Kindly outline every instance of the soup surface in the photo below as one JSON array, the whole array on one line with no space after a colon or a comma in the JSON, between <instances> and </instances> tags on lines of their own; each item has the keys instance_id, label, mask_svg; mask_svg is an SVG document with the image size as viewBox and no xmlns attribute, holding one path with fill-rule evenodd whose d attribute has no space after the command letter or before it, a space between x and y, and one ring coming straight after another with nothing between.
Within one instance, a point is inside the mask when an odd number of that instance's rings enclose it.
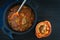
<instances>
[{"instance_id":1,"label":"soup surface","mask_svg":"<svg viewBox=\"0 0 60 40\"><path fill-rule=\"evenodd\" d=\"M32 27L33 23L35 18L34 19L34 14L33 10L29 7L25 5L24 5L20 11L21 12L17 12L17 11L19 7L19 5L15 5L17 6L14 6L8 10L8 22L10 26L10 29L11 27L14 31L18 31L23 32L27 30L31 27Z\"/></svg>"}]
</instances>

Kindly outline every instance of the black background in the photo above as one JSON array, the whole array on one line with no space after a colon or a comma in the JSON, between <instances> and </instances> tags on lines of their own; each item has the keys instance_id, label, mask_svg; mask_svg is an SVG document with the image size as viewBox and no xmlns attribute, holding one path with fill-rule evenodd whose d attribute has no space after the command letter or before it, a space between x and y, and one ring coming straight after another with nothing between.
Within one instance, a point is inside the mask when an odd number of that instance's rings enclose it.
<instances>
[{"instance_id":1,"label":"black background","mask_svg":"<svg viewBox=\"0 0 60 40\"><path fill-rule=\"evenodd\" d=\"M50 36L46 38L38 39L36 37L34 33L34 29L30 32L24 35L19 35L13 34L14 40L60 40L60 0L32 0L31 2L33 3L31 3L37 10L38 20L37 24L39 21L45 20L49 20L52 24L52 32ZM11 40L8 36L3 33L1 29L3 25L3 23L2 19L4 10L6 5L3 5L8 2L9 4L9 0L0 0L0 40ZM17 0L12 0L15 1Z\"/></svg>"}]
</instances>

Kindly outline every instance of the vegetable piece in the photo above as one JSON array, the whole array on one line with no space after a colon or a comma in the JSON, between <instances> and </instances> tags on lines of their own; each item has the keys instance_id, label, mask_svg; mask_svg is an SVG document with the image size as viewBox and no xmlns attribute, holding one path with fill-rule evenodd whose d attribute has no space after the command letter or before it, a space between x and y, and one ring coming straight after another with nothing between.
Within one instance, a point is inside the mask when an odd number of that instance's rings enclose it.
<instances>
[{"instance_id":1,"label":"vegetable piece","mask_svg":"<svg viewBox=\"0 0 60 40\"><path fill-rule=\"evenodd\" d=\"M51 33L52 29L51 31L51 23L48 21L42 21L44 22L39 22L36 27L35 30L35 34L37 38L41 38L48 37Z\"/></svg>"}]
</instances>

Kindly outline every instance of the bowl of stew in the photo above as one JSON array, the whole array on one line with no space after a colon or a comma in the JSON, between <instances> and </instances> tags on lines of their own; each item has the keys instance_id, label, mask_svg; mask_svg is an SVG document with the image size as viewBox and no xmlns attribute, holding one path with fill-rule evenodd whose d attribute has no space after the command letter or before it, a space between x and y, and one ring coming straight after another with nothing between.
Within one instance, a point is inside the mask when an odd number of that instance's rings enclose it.
<instances>
[{"instance_id":1,"label":"bowl of stew","mask_svg":"<svg viewBox=\"0 0 60 40\"><path fill-rule=\"evenodd\" d=\"M19 12L17 15L16 13L21 3L13 3L7 7L4 13L3 19L5 27L11 31L13 33L18 34L22 34L26 33L30 31L35 27L37 20L37 13L35 9L32 5L28 4L25 4Z\"/></svg>"}]
</instances>

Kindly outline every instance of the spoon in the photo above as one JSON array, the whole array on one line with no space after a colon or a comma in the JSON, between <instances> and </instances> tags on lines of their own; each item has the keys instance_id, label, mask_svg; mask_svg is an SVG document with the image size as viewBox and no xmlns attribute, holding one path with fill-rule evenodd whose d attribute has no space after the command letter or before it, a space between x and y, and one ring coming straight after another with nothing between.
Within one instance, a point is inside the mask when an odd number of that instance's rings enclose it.
<instances>
[{"instance_id":1,"label":"spoon","mask_svg":"<svg viewBox=\"0 0 60 40\"><path fill-rule=\"evenodd\" d=\"M24 0L21 5L18 9L16 13L13 14L11 18L13 18L16 14L16 17L23 6L26 2L26 0Z\"/></svg>"},{"instance_id":2,"label":"spoon","mask_svg":"<svg viewBox=\"0 0 60 40\"><path fill-rule=\"evenodd\" d=\"M25 4L26 0L24 0L19 8L18 8L17 12L19 12L23 6Z\"/></svg>"}]
</instances>

